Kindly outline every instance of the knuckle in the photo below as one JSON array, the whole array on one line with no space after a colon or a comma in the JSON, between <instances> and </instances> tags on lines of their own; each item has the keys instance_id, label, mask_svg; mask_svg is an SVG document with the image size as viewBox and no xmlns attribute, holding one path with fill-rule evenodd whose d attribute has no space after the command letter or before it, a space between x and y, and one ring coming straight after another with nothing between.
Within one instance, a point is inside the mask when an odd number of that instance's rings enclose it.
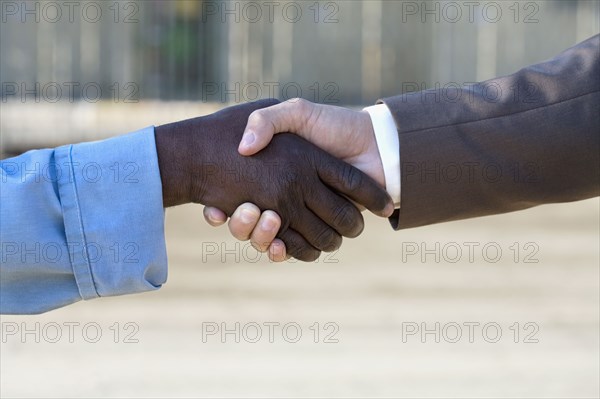
<instances>
[{"instance_id":1,"label":"knuckle","mask_svg":"<svg viewBox=\"0 0 600 399\"><path fill-rule=\"evenodd\" d=\"M339 230L340 234L350 237L354 237L361 233L364 224L361 213L351 204L347 203L336 208L334 212L334 224Z\"/></svg>"},{"instance_id":2,"label":"knuckle","mask_svg":"<svg viewBox=\"0 0 600 399\"><path fill-rule=\"evenodd\" d=\"M307 101L302 98L298 97L296 97L288 100L287 103L288 103L290 107L294 107L296 111L298 111L305 107L307 102Z\"/></svg>"},{"instance_id":3,"label":"knuckle","mask_svg":"<svg viewBox=\"0 0 600 399\"><path fill-rule=\"evenodd\" d=\"M300 111L301 113L307 111L308 108L310 103L306 100L302 98L295 98L293 101L293 103L297 111Z\"/></svg>"},{"instance_id":4,"label":"knuckle","mask_svg":"<svg viewBox=\"0 0 600 399\"><path fill-rule=\"evenodd\" d=\"M360 172L355 168L350 165L345 165L343 169L343 180L346 184L347 189L351 193L356 193L360 190L362 183L362 176Z\"/></svg>"},{"instance_id":5,"label":"knuckle","mask_svg":"<svg viewBox=\"0 0 600 399\"><path fill-rule=\"evenodd\" d=\"M266 117L263 110L254 110L250 115L248 119L249 124L251 124L254 126L260 126L264 125L266 121Z\"/></svg>"},{"instance_id":6,"label":"knuckle","mask_svg":"<svg viewBox=\"0 0 600 399\"><path fill-rule=\"evenodd\" d=\"M230 232L235 239L242 241L247 241L250 237L251 232L252 232L251 228L240 223L237 219L232 217L229 222L228 227Z\"/></svg>"},{"instance_id":7,"label":"knuckle","mask_svg":"<svg viewBox=\"0 0 600 399\"><path fill-rule=\"evenodd\" d=\"M271 244L272 242L272 238L267 236L270 234L263 231L256 232L256 230L252 235L250 239L251 241L251 245L257 250L261 252L266 252Z\"/></svg>"},{"instance_id":8,"label":"knuckle","mask_svg":"<svg viewBox=\"0 0 600 399\"><path fill-rule=\"evenodd\" d=\"M298 99L295 112L296 114L301 116L297 122L296 128L301 131L308 132L312 130L312 127L316 126L320 116L320 108L313 103L307 100L299 98L301 99Z\"/></svg>"},{"instance_id":9,"label":"knuckle","mask_svg":"<svg viewBox=\"0 0 600 399\"><path fill-rule=\"evenodd\" d=\"M233 237L240 241L247 241L249 238L249 234L245 233L245 232L230 228L230 231Z\"/></svg>"},{"instance_id":10,"label":"knuckle","mask_svg":"<svg viewBox=\"0 0 600 399\"><path fill-rule=\"evenodd\" d=\"M267 252L268 248L270 243L266 242L263 240L256 240L252 239L251 242L251 246L258 251L262 253Z\"/></svg>"},{"instance_id":11,"label":"knuckle","mask_svg":"<svg viewBox=\"0 0 600 399\"><path fill-rule=\"evenodd\" d=\"M244 203L237 208L241 210L246 210L255 214L256 215L260 215L261 212L259 207L253 203L251 202L246 202Z\"/></svg>"},{"instance_id":12,"label":"knuckle","mask_svg":"<svg viewBox=\"0 0 600 399\"><path fill-rule=\"evenodd\" d=\"M263 212L263 216L266 217L268 217L270 219L279 226L281 225L281 219L279 215L275 212L271 210L267 210Z\"/></svg>"},{"instance_id":13,"label":"knuckle","mask_svg":"<svg viewBox=\"0 0 600 399\"><path fill-rule=\"evenodd\" d=\"M309 244L305 243L293 236L287 234L279 236L286 246L288 255L302 261L311 262L319 258L321 251L314 248Z\"/></svg>"}]
</instances>

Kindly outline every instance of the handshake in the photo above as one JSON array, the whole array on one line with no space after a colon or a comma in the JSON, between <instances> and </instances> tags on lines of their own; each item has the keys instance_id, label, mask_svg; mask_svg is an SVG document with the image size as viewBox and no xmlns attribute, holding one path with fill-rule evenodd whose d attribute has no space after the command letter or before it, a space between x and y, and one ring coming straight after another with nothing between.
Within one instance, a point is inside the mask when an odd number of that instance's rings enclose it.
<instances>
[{"instance_id":1,"label":"handshake","mask_svg":"<svg viewBox=\"0 0 600 399\"><path fill-rule=\"evenodd\" d=\"M316 104L300 99L280 103L276 100L264 100L231 107L210 115L156 127L155 136L163 193L163 205L167 207L191 202L205 204L204 216L211 225L221 225L230 217L229 226L231 233L239 240L250 240L257 250L268 253L271 260L282 261L292 257L305 261L315 261L322 251L334 251L340 247L343 237L356 237L363 231L364 223L359 207L364 207L379 216L388 217L394 212L394 204L385 189L385 176L370 117L367 112Z\"/></svg>"}]
</instances>

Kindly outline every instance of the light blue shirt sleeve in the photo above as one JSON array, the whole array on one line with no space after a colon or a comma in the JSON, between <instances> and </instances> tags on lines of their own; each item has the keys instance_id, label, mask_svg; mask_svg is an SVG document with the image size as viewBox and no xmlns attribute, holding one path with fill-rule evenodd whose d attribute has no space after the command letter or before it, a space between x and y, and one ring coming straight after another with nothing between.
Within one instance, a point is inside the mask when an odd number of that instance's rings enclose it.
<instances>
[{"instance_id":1,"label":"light blue shirt sleeve","mask_svg":"<svg viewBox=\"0 0 600 399\"><path fill-rule=\"evenodd\" d=\"M154 128L150 127L130 134L101 141L71 145L51 149L31 151L17 157L0 161L0 312L4 314L33 314L48 311L84 299L135 293L158 289L167 279L167 260L164 233L164 211L162 203L162 189L154 136Z\"/></svg>"}]
</instances>

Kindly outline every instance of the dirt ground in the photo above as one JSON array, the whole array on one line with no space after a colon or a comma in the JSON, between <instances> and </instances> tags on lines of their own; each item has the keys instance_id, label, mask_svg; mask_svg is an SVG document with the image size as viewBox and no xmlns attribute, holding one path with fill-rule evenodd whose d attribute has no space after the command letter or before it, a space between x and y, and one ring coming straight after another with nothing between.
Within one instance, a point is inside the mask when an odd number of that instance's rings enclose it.
<instances>
[{"instance_id":1,"label":"dirt ground","mask_svg":"<svg viewBox=\"0 0 600 399\"><path fill-rule=\"evenodd\" d=\"M169 282L157 292L83 302L36 317L2 317L2 332L0 381L2 397L216 397L325 397L599 397L599 335L599 199L577 203L546 206L518 213L450 223L394 233L386 221L369 216L363 236L346 242L340 251L312 264L293 263L273 264L244 244L236 244L225 227L214 229L204 224L201 207L185 206L167 211L167 238L170 261Z\"/></svg>"}]
</instances>

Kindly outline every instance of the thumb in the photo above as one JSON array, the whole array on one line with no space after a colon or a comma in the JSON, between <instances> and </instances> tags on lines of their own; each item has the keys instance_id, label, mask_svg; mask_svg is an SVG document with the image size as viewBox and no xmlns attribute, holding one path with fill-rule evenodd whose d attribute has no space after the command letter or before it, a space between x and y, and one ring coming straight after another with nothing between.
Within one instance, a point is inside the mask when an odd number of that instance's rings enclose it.
<instances>
[{"instance_id":1,"label":"thumb","mask_svg":"<svg viewBox=\"0 0 600 399\"><path fill-rule=\"evenodd\" d=\"M293 99L265 108L254 111L249 117L246 128L238 148L238 151L241 155L248 156L255 154L267 146L270 142L275 134L286 132L290 132L303 136L302 126L304 126L303 120L306 119L306 115L310 115L310 108L315 105L303 99Z\"/></svg>"}]
</instances>

